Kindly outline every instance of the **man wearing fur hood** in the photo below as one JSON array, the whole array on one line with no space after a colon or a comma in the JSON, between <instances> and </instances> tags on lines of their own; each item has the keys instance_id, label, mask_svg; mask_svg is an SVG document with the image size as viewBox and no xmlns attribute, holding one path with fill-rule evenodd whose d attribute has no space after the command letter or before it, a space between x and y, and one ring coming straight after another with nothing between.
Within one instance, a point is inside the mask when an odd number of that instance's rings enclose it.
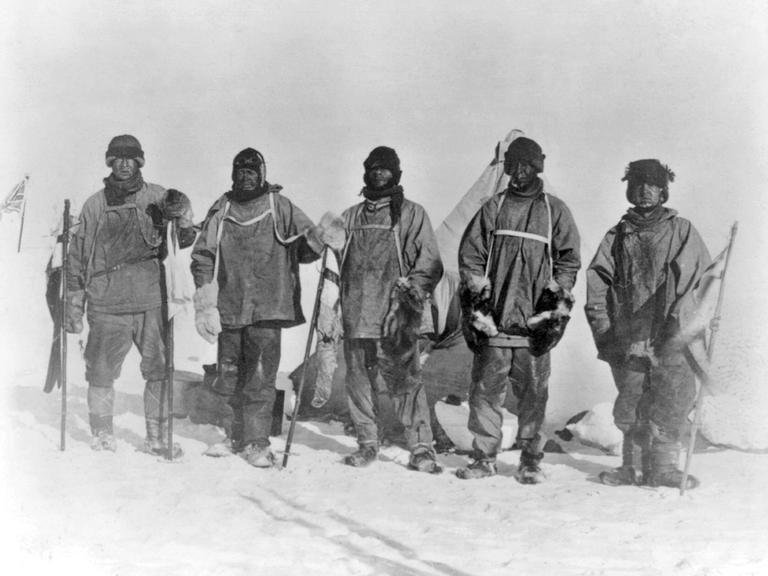
<instances>
[{"instance_id":1,"label":"man wearing fur hood","mask_svg":"<svg viewBox=\"0 0 768 576\"><path fill-rule=\"evenodd\" d=\"M622 466L615 470L601 473L600 478L605 484L616 485L644 483L650 485L679 487L683 473L677 468L680 430L692 408L695 396L694 374L675 338L678 332L680 308L710 262L709 253L697 231L689 221L678 216L676 211L664 206L669 196L668 186L675 174L655 158L630 162L622 180L627 181L626 196L632 207L604 237L587 271L587 301L585 309L598 351L598 357L610 365L618 392L614 407L614 421L624 435ZM642 475L634 468L635 447L641 450ZM688 489L699 485L696 478L688 475Z\"/></svg>"},{"instance_id":2,"label":"man wearing fur hood","mask_svg":"<svg viewBox=\"0 0 768 576\"><path fill-rule=\"evenodd\" d=\"M377 458L378 436L374 393L377 374L381 374L392 398L396 415L405 428L405 437L411 454L409 468L436 474L442 470L435 459L429 409L421 375L417 341L421 321L431 293L442 275L443 268L432 226L423 207L405 198L401 182L400 160L392 148L381 146L374 149L365 161L363 201L342 213L346 235L341 266L341 303L344 332L344 352L347 369L346 384L351 417L356 429L359 449L344 460L347 465L358 467L368 465Z\"/></svg>"},{"instance_id":3,"label":"man wearing fur hood","mask_svg":"<svg viewBox=\"0 0 768 576\"><path fill-rule=\"evenodd\" d=\"M168 449L165 430L168 416L167 403L163 402L166 380L165 320L163 316L160 260L163 256L163 226L170 221L176 221L179 245L184 248L195 240L190 202L183 193L144 181L141 170L145 163L144 153L138 140L130 135L121 135L111 139L106 152L106 164L112 172L104 181L104 186L84 203L69 250L67 314L65 328L70 333L81 333L86 303L89 330L85 353L90 428L93 435L92 449L114 451L116 446L113 430L114 381L119 377L123 362L133 342L141 354L141 373L145 380L144 401L147 434L144 449L157 454L165 454ZM177 456L181 449L174 445L173 449Z\"/></svg>"},{"instance_id":4,"label":"man wearing fur hood","mask_svg":"<svg viewBox=\"0 0 768 576\"><path fill-rule=\"evenodd\" d=\"M246 148L236 155L233 162L232 189L220 197L209 210L193 250L191 267L197 289L194 300L198 333L211 343L218 342L218 375L213 389L225 398L234 411L234 418L228 441L233 452L239 452L246 461L256 467L271 467L274 463L269 437L275 393L275 382L281 354L281 329L301 324L305 321L300 305L299 263L308 263L317 259L323 245L307 236L313 224L304 213L280 193L283 187L267 182L264 158L257 150Z\"/></svg>"},{"instance_id":5,"label":"man wearing fur hood","mask_svg":"<svg viewBox=\"0 0 768 576\"><path fill-rule=\"evenodd\" d=\"M523 483L539 483L545 478L538 464L542 458L540 429L545 416L550 370L549 349L555 341L541 347L538 337L538 322L544 314L561 316L551 327L562 331L572 302L571 292L580 266L579 234L570 212L562 200L543 191L543 182L537 175L543 171L544 154L537 142L520 136L510 144L505 154L505 172L511 176L508 188L485 202L466 228L459 247L459 266L465 339L474 353L470 394L469 428L474 437L472 463L456 472L461 479L482 478L496 474L496 457L502 441L502 408L510 382L519 403L517 445L521 450L518 479ZM542 304L552 301L553 307L542 311Z\"/></svg>"}]
</instances>

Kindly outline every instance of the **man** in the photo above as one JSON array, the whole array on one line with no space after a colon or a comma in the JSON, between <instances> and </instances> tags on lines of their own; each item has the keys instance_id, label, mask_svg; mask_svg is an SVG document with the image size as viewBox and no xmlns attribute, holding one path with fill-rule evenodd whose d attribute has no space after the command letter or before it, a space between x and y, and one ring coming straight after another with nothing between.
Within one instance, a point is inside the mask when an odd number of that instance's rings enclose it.
<instances>
[{"instance_id":1,"label":"man","mask_svg":"<svg viewBox=\"0 0 768 576\"><path fill-rule=\"evenodd\" d=\"M66 331L79 334L83 327L82 319L86 303L89 332L85 352L89 415L93 450L115 451L116 445L113 429L114 382L120 375L122 364L133 342L141 354L141 373L145 380L144 405L146 424L145 450L164 455L168 449L165 432L169 411L164 399L166 380L166 325L164 315L160 259L162 255L165 223L176 221L180 247L189 246L194 240L191 205L184 194L144 181L141 170L145 163L144 153L138 140L130 135L119 135L110 141L106 154L106 164L112 172L104 181L104 188L88 198L83 207L69 249L68 292ZM175 445L172 450L178 455L181 450Z\"/></svg>"},{"instance_id":2,"label":"man","mask_svg":"<svg viewBox=\"0 0 768 576\"><path fill-rule=\"evenodd\" d=\"M269 438L275 394L275 382L280 360L282 329L305 322L300 305L299 263L316 261L323 245L307 236L313 225L309 218L289 200L280 194L282 187L267 181L265 159L256 149L247 148L235 155L232 172L232 189L217 199L209 211L193 250L191 267L197 289L194 299L198 332L211 343L218 342L218 373L214 388L233 409L233 423L229 432L230 448L255 467L267 468L275 464Z\"/></svg>"},{"instance_id":3,"label":"man","mask_svg":"<svg viewBox=\"0 0 768 576\"><path fill-rule=\"evenodd\" d=\"M502 439L502 408L509 382L519 402L517 445L521 450L518 479L522 483L539 483L545 479L539 464L542 458L540 429L545 416L550 370L549 350L534 346L532 321L540 310L541 302L550 300L569 307L572 300L570 293L580 267L579 234L569 210L561 200L543 191L543 182L537 175L543 171L544 155L540 146L531 139L519 137L510 144L505 154L505 172L510 175L509 188L485 202L466 228L459 249L459 266L466 340L474 354L470 392L470 411L469 428L473 435L473 463L456 471L461 479L483 478L496 474L496 458Z\"/></svg>"},{"instance_id":4,"label":"man","mask_svg":"<svg viewBox=\"0 0 768 576\"><path fill-rule=\"evenodd\" d=\"M435 460L429 410L421 376L417 339L425 304L442 274L443 269L432 226L422 206L405 198L400 181L402 174L399 157L394 149L381 146L374 149L364 162L364 201L346 210L342 215L347 235L341 265L341 303L344 334L344 352L347 369L346 384L351 418L355 426L359 448L343 460L345 464L355 467L367 466L378 458L378 438L375 381L380 372L392 398L396 416L405 428L405 438L410 451L409 468L437 474L442 470Z\"/></svg>"},{"instance_id":5,"label":"man","mask_svg":"<svg viewBox=\"0 0 768 576\"><path fill-rule=\"evenodd\" d=\"M614 407L614 421L624 435L622 466L615 470L601 473L600 478L605 484L618 485L645 483L656 486L680 486L682 472L677 467L680 431L696 397L694 375L674 337L680 327L678 321L679 306L690 293L710 261L710 256L699 234L689 221L678 216L676 211L662 206L669 198L668 186L675 174L655 158L630 162L622 181L627 181L626 198L633 206L604 237L587 271L587 301L585 309L599 354L599 358L609 363L618 392ZM634 466L635 444L641 448L643 475L642 479ZM698 485L697 478L688 475L688 488Z\"/></svg>"}]
</instances>

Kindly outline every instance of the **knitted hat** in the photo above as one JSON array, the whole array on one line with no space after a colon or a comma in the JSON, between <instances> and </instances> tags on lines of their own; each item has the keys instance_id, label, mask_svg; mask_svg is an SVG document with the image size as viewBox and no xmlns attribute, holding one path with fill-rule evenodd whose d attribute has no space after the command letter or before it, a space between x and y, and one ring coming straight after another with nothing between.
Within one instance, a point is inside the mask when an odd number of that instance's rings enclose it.
<instances>
[{"instance_id":1,"label":"knitted hat","mask_svg":"<svg viewBox=\"0 0 768 576\"><path fill-rule=\"evenodd\" d=\"M675 175L671 169L656 159L642 159L636 161L630 162L625 170L625 174L621 181L628 181L627 198L631 203L630 196L630 189L634 183L645 183L657 186L662 189L661 203L665 203L668 199L668 183L674 181Z\"/></svg>"},{"instance_id":2,"label":"knitted hat","mask_svg":"<svg viewBox=\"0 0 768 576\"><path fill-rule=\"evenodd\" d=\"M389 170L393 175L392 185L397 185L401 177L400 160L395 150L385 146L380 146L373 149L367 158L364 162L365 173L364 178L365 183L368 185L367 173L374 168L379 167Z\"/></svg>"},{"instance_id":3,"label":"knitted hat","mask_svg":"<svg viewBox=\"0 0 768 576\"><path fill-rule=\"evenodd\" d=\"M113 162L117 158L128 158L136 160L139 167L143 167L145 163L144 154L138 139L130 135L120 135L113 138L110 142L105 157L107 167L111 167Z\"/></svg>"},{"instance_id":4,"label":"knitted hat","mask_svg":"<svg viewBox=\"0 0 768 576\"><path fill-rule=\"evenodd\" d=\"M543 170L543 164L545 157L540 146L534 141L525 137L519 137L511 142L505 154L504 163L505 173L509 174L517 162L522 160L529 163L540 174Z\"/></svg>"},{"instance_id":5,"label":"knitted hat","mask_svg":"<svg viewBox=\"0 0 768 576\"><path fill-rule=\"evenodd\" d=\"M257 171L261 176L262 182L266 181L266 164L263 155L258 151L249 147L239 152L235 157L233 161L232 180L235 181L236 171L241 168L247 168Z\"/></svg>"}]
</instances>

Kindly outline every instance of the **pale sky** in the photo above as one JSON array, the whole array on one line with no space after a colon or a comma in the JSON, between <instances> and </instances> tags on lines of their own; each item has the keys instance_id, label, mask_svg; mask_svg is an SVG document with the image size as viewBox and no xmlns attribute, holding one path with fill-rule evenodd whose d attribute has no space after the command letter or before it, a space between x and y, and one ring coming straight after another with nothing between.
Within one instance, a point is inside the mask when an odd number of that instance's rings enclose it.
<instances>
[{"instance_id":1,"label":"pale sky","mask_svg":"<svg viewBox=\"0 0 768 576\"><path fill-rule=\"evenodd\" d=\"M544 171L559 196L571 207L582 234L585 266L603 235L627 208L621 179L626 163L637 158L658 157L678 174L667 204L695 223L714 254L724 246L731 222L740 220L739 245L733 261L735 273L754 285L765 285L768 275L753 264L765 261L768 167L768 10L764 1L612 2L551 0L502 2L414 1L365 2L353 1L67 1L5 0L0 8L0 108L4 117L0 159L0 193L5 194L26 172L31 176L26 244L39 246L67 196L77 206L99 188L108 171L102 159L109 139L126 132L139 137L146 153L145 179L188 193L200 218L215 198L229 188L232 157L245 146L256 147L266 156L269 180L283 185L285 194L315 220L326 210L338 211L358 201L364 158L375 145L394 146L401 158L406 196L424 205L436 227L489 162L495 143L516 127L541 144L547 157Z\"/></svg>"}]
</instances>

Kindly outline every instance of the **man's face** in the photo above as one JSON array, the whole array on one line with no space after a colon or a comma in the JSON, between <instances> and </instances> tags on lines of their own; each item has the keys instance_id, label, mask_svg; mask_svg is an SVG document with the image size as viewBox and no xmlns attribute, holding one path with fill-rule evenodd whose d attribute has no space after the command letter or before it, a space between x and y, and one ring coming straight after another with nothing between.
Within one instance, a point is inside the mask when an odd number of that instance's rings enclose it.
<instances>
[{"instance_id":1,"label":"man's face","mask_svg":"<svg viewBox=\"0 0 768 576\"><path fill-rule=\"evenodd\" d=\"M261 182L260 171L250 168L238 168L236 172L236 182L238 187L242 190L252 191L259 187Z\"/></svg>"},{"instance_id":2,"label":"man's face","mask_svg":"<svg viewBox=\"0 0 768 576\"><path fill-rule=\"evenodd\" d=\"M523 160L517 160L513 166L510 175L511 183L514 188L523 189L533 181L536 176L536 172L533 166L529 163Z\"/></svg>"},{"instance_id":3,"label":"man's face","mask_svg":"<svg viewBox=\"0 0 768 576\"><path fill-rule=\"evenodd\" d=\"M658 186L640 181L628 183L628 195L631 203L637 208L642 211L651 210L660 204L663 190Z\"/></svg>"},{"instance_id":4,"label":"man's face","mask_svg":"<svg viewBox=\"0 0 768 576\"><path fill-rule=\"evenodd\" d=\"M112 173L115 179L119 181L126 181L136 174L138 167L136 160L132 158L126 158L118 157L113 160L111 168L112 168Z\"/></svg>"},{"instance_id":5,"label":"man's face","mask_svg":"<svg viewBox=\"0 0 768 576\"><path fill-rule=\"evenodd\" d=\"M382 190L388 187L393 178L393 173L388 169L380 166L376 166L369 170L367 174L370 185L374 190Z\"/></svg>"}]
</instances>

